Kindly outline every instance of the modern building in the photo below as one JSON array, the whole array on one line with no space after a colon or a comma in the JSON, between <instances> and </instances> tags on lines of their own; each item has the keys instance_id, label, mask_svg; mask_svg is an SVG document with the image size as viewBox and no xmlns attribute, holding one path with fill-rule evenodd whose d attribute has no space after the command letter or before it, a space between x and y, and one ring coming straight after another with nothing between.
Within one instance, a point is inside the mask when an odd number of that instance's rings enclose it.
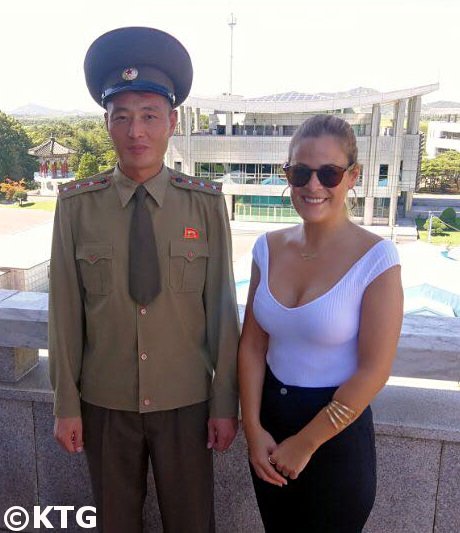
<instances>
[{"instance_id":1,"label":"modern building","mask_svg":"<svg viewBox=\"0 0 460 533\"><path fill-rule=\"evenodd\" d=\"M357 222L367 225L380 224L393 226L411 207L421 156L421 147L419 127L421 108L421 97L438 89L438 83L389 92L380 92L370 89L357 88L347 92L310 94L293 92L255 98L246 98L234 95L223 95L215 98L189 97L179 109L179 122L176 133L170 143L166 159L167 164L177 170L205 179L221 180L231 218L238 220L285 220L295 216L288 197L282 198L286 183L281 168L287 157L289 141L297 126L310 116L321 113L333 113L348 121L356 133L362 173L355 189L356 197L352 215Z\"/></svg>"},{"instance_id":2,"label":"modern building","mask_svg":"<svg viewBox=\"0 0 460 533\"><path fill-rule=\"evenodd\" d=\"M428 130L426 140L426 151L429 158L435 157L445 151L454 150L460 152L460 122L438 122L430 121L428 125Z\"/></svg>"}]
</instances>

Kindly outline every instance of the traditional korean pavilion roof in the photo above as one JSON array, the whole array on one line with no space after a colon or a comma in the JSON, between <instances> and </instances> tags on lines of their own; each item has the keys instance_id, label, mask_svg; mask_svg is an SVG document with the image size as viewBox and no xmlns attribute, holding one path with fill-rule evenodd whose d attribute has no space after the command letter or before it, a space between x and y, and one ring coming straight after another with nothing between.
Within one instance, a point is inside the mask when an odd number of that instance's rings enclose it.
<instances>
[{"instance_id":1,"label":"traditional korean pavilion roof","mask_svg":"<svg viewBox=\"0 0 460 533\"><path fill-rule=\"evenodd\" d=\"M30 149L28 151L29 154L36 157L47 158L58 158L67 156L76 153L76 150L64 146L57 142L54 137L52 137L46 141L38 146Z\"/></svg>"}]
</instances>

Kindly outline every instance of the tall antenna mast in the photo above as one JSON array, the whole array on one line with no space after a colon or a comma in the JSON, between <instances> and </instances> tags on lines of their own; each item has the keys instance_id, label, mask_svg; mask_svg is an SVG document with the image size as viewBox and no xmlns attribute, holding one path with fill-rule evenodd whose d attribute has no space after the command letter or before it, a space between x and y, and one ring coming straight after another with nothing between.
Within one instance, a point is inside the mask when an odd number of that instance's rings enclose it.
<instances>
[{"instance_id":1,"label":"tall antenna mast","mask_svg":"<svg viewBox=\"0 0 460 533\"><path fill-rule=\"evenodd\" d=\"M230 27L230 38L231 36L230 43L230 68L229 89L229 94L232 94L232 89L233 67L233 29L237 22L236 17L235 18L232 12L228 20L228 24Z\"/></svg>"}]
</instances>

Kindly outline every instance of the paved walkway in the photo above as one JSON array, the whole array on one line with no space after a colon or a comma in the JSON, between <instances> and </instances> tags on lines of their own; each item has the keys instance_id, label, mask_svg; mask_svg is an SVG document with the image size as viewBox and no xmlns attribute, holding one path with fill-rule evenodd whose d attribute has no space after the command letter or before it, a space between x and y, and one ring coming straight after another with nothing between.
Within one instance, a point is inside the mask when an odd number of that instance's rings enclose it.
<instances>
[{"instance_id":1,"label":"paved walkway","mask_svg":"<svg viewBox=\"0 0 460 533\"><path fill-rule=\"evenodd\" d=\"M49 211L23 209L11 207L5 207L0 204L0 235L9 235L19 233L42 224L46 224L52 222L54 217L54 213Z\"/></svg>"}]
</instances>

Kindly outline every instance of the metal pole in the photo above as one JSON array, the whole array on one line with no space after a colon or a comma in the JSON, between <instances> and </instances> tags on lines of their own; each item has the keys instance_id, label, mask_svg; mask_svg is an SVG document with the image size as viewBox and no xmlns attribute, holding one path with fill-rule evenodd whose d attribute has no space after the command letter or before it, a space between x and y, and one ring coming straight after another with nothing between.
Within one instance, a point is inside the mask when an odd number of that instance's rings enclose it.
<instances>
[{"instance_id":1,"label":"metal pole","mask_svg":"<svg viewBox=\"0 0 460 533\"><path fill-rule=\"evenodd\" d=\"M235 17L234 16L232 12L231 14L228 23L230 27L231 36L230 43L230 68L229 89L229 94L232 94L232 86L233 64L233 29L237 22Z\"/></svg>"},{"instance_id":2,"label":"metal pole","mask_svg":"<svg viewBox=\"0 0 460 533\"><path fill-rule=\"evenodd\" d=\"M429 212L429 220L428 237L428 242L431 243L431 239L432 225L433 216L430 210Z\"/></svg>"}]
</instances>

